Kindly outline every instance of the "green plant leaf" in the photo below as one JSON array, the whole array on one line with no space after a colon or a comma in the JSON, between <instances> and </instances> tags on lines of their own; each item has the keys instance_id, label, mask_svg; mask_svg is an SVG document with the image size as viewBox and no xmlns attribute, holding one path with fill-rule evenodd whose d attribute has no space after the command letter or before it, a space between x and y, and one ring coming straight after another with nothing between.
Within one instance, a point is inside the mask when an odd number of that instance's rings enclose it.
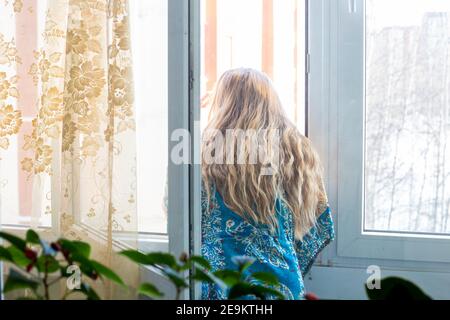
<instances>
[{"instance_id":1,"label":"green plant leaf","mask_svg":"<svg viewBox=\"0 0 450 320\"><path fill-rule=\"evenodd\" d=\"M79 262L80 271L83 272L81 273L95 280L98 276L98 272L96 271L92 265L89 260L85 260L87 261Z\"/></svg>"},{"instance_id":2,"label":"green plant leaf","mask_svg":"<svg viewBox=\"0 0 450 320\"><path fill-rule=\"evenodd\" d=\"M401 278L395 277L389 277L381 280L381 289L376 289L370 290L365 286L367 295L370 300L431 300L431 297L429 296L416 285L409 281Z\"/></svg>"},{"instance_id":3,"label":"green plant leaf","mask_svg":"<svg viewBox=\"0 0 450 320\"><path fill-rule=\"evenodd\" d=\"M211 266L209 262L204 258L200 256L192 256L189 260L189 261L195 263L193 264L199 265L203 268L207 270L210 270L211 268Z\"/></svg>"},{"instance_id":4,"label":"green plant leaf","mask_svg":"<svg viewBox=\"0 0 450 320\"><path fill-rule=\"evenodd\" d=\"M125 286L125 284L121 278L113 271L111 269L96 261L91 261L92 267L93 265L94 270L96 270L98 274L113 281L118 284Z\"/></svg>"},{"instance_id":5,"label":"green plant leaf","mask_svg":"<svg viewBox=\"0 0 450 320\"><path fill-rule=\"evenodd\" d=\"M4 285L3 289L4 293L10 292L15 290L26 289L30 289L34 291L36 291L39 285L39 283L26 277L19 272L14 269L11 269Z\"/></svg>"},{"instance_id":6,"label":"green plant leaf","mask_svg":"<svg viewBox=\"0 0 450 320\"><path fill-rule=\"evenodd\" d=\"M77 248L77 252L87 258L89 258L91 251L91 247L88 243L80 241L72 241L72 244Z\"/></svg>"},{"instance_id":7,"label":"green plant leaf","mask_svg":"<svg viewBox=\"0 0 450 320\"><path fill-rule=\"evenodd\" d=\"M67 270L68 266L61 266L60 264L60 273L61 277L66 278L70 277L73 273L68 273Z\"/></svg>"},{"instance_id":8,"label":"green plant leaf","mask_svg":"<svg viewBox=\"0 0 450 320\"><path fill-rule=\"evenodd\" d=\"M44 272L45 271L45 267L47 267L47 272L50 274L56 272L60 270L60 265L59 263L54 257L50 256L40 256L37 260L36 266L37 268L40 272Z\"/></svg>"},{"instance_id":9,"label":"green plant leaf","mask_svg":"<svg viewBox=\"0 0 450 320\"><path fill-rule=\"evenodd\" d=\"M33 244L40 244L40 238L38 234L33 230L31 229L29 229L26 234L26 242Z\"/></svg>"},{"instance_id":10,"label":"green plant leaf","mask_svg":"<svg viewBox=\"0 0 450 320\"><path fill-rule=\"evenodd\" d=\"M197 268L192 276L192 279L195 280L208 283L215 283L214 279L210 276L212 275L213 277L214 275L208 273L202 270L198 269Z\"/></svg>"},{"instance_id":11,"label":"green plant leaf","mask_svg":"<svg viewBox=\"0 0 450 320\"><path fill-rule=\"evenodd\" d=\"M76 251L75 253L71 254L71 258L72 262L76 262L80 268L80 271L85 275L91 278L92 279L96 279L96 278L99 274L95 269L94 264L93 266L92 261ZM64 276L67 276L66 271L67 270L61 270L61 274Z\"/></svg>"},{"instance_id":12,"label":"green plant leaf","mask_svg":"<svg viewBox=\"0 0 450 320\"><path fill-rule=\"evenodd\" d=\"M158 298L163 297L163 293L160 292L157 287L152 284L148 283L145 283L140 286L138 291L139 293L151 298Z\"/></svg>"},{"instance_id":13,"label":"green plant leaf","mask_svg":"<svg viewBox=\"0 0 450 320\"><path fill-rule=\"evenodd\" d=\"M127 250L120 252L120 254L135 262L139 264L151 266L157 266L168 267L174 269L178 269L179 267L174 256L168 253L157 252L146 254L140 252L135 250Z\"/></svg>"},{"instance_id":14,"label":"green plant leaf","mask_svg":"<svg viewBox=\"0 0 450 320\"><path fill-rule=\"evenodd\" d=\"M82 273L83 274L89 277L94 280L96 280L99 276L104 278L108 278L109 277L105 274L101 274L101 272L107 273L107 272L104 268L108 269L107 268L99 263L97 261L97 266L94 261L86 258L83 256L77 253L72 256L73 261L77 262L79 266Z\"/></svg>"},{"instance_id":15,"label":"green plant leaf","mask_svg":"<svg viewBox=\"0 0 450 320\"><path fill-rule=\"evenodd\" d=\"M221 270L214 272L214 275L225 283L226 285L230 287L234 285L240 281L241 279L241 275L238 271L230 270Z\"/></svg>"},{"instance_id":16,"label":"green plant leaf","mask_svg":"<svg viewBox=\"0 0 450 320\"><path fill-rule=\"evenodd\" d=\"M68 251L72 254L77 254L85 258L89 258L91 251L91 247L88 243L80 241L71 241L64 239L60 239L59 242L62 248Z\"/></svg>"},{"instance_id":17,"label":"green plant leaf","mask_svg":"<svg viewBox=\"0 0 450 320\"><path fill-rule=\"evenodd\" d=\"M121 251L120 254L126 257L132 261L139 264L146 265L150 262L147 258L148 257L144 254L136 250L124 250L126 251Z\"/></svg>"},{"instance_id":18,"label":"green plant leaf","mask_svg":"<svg viewBox=\"0 0 450 320\"><path fill-rule=\"evenodd\" d=\"M6 261L10 262L14 261L12 259L11 253L7 250L9 249L3 248L5 247L0 246L0 261Z\"/></svg>"},{"instance_id":19,"label":"green plant leaf","mask_svg":"<svg viewBox=\"0 0 450 320\"><path fill-rule=\"evenodd\" d=\"M261 285L252 285L252 290L255 294L256 295L264 296L265 297L261 299L276 298L282 300L286 299L286 298L282 293L275 289Z\"/></svg>"},{"instance_id":20,"label":"green plant leaf","mask_svg":"<svg viewBox=\"0 0 450 320\"><path fill-rule=\"evenodd\" d=\"M82 292L87 298L89 300L101 300L100 297L95 290L91 288L92 287L85 283L82 283L80 289L75 291L77 291Z\"/></svg>"},{"instance_id":21,"label":"green plant leaf","mask_svg":"<svg viewBox=\"0 0 450 320\"><path fill-rule=\"evenodd\" d=\"M228 294L228 299L231 300L241 299L245 297L245 296L254 295L254 293L251 287L252 287L249 283L245 283L239 282L230 288L230 290ZM261 298L259 297L257 296L257 298Z\"/></svg>"},{"instance_id":22,"label":"green plant leaf","mask_svg":"<svg viewBox=\"0 0 450 320\"><path fill-rule=\"evenodd\" d=\"M86 265L90 265L90 259L85 257L85 256L77 252L73 252L75 253L70 254L70 257L73 262L77 262L81 265L79 266Z\"/></svg>"},{"instance_id":23,"label":"green plant leaf","mask_svg":"<svg viewBox=\"0 0 450 320\"><path fill-rule=\"evenodd\" d=\"M8 241L9 242L14 246L23 251L26 249L26 242L20 238L10 234L2 232L0 232L0 238L4 238L3 239Z\"/></svg>"},{"instance_id":24,"label":"green plant leaf","mask_svg":"<svg viewBox=\"0 0 450 320\"><path fill-rule=\"evenodd\" d=\"M146 254L147 259L147 263L151 265L157 265L166 266L173 269L177 269L178 265L174 256L168 253L157 252L153 253Z\"/></svg>"},{"instance_id":25,"label":"green plant leaf","mask_svg":"<svg viewBox=\"0 0 450 320\"><path fill-rule=\"evenodd\" d=\"M252 274L251 273L251 278L252 278L259 281L269 285L278 285L279 283L279 282L278 278L274 275L270 273L264 272L256 272Z\"/></svg>"},{"instance_id":26,"label":"green plant leaf","mask_svg":"<svg viewBox=\"0 0 450 320\"><path fill-rule=\"evenodd\" d=\"M163 268L163 272L169 279L177 288L186 288L189 286L188 285L184 278L180 275L174 270L168 267Z\"/></svg>"},{"instance_id":27,"label":"green plant leaf","mask_svg":"<svg viewBox=\"0 0 450 320\"><path fill-rule=\"evenodd\" d=\"M274 289L259 285L250 284L245 282L240 282L233 286L230 290L228 295L228 299L233 300L237 299L241 299L247 296L254 296L262 300L265 300L272 296L281 299L286 299L281 293Z\"/></svg>"},{"instance_id":28,"label":"green plant leaf","mask_svg":"<svg viewBox=\"0 0 450 320\"><path fill-rule=\"evenodd\" d=\"M196 268L194 274L192 275L192 279L198 281L215 284L224 289L227 287L227 284L219 278L212 273L206 270L204 270L200 268Z\"/></svg>"},{"instance_id":29,"label":"green plant leaf","mask_svg":"<svg viewBox=\"0 0 450 320\"><path fill-rule=\"evenodd\" d=\"M31 260L26 257L24 252L16 247L17 246L11 246L8 248L8 252L10 253L12 260L17 266L22 267L26 267L29 263L33 262Z\"/></svg>"}]
</instances>

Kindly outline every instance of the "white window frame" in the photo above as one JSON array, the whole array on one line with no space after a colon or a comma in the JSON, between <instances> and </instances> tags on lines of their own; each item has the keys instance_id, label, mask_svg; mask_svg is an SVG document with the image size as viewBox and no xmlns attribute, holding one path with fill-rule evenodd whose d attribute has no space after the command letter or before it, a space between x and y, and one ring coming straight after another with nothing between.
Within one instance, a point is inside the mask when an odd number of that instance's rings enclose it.
<instances>
[{"instance_id":1,"label":"white window frame","mask_svg":"<svg viewBox=\"0 0 450 320\"><path fill-rule=\"evenodd\" d=\"M338 250L341 255L345 256L368 257L390 259L397 259L401 257L406 260L423 261L450 262L450 236L445 236L383 232L372 232L364 230L363 224L364 196L364 145L365 134L364 129L365 111L365 9L363 0L352 0L348 1L340 1L339 9L338 46L337 74L338 94L338 132L339 146L337 155L339 178L338 189L345 192L339 192L338 203L338 223L344 226L339 234Z\"/></svg>"},{"instance_id":2,"label":"white window frame","mask_svg":"<svg viewBox=\"0 0 450 320\"><path fill-rule=\"evenodd\" d=\"M169 158L168 173L168 238L161 237L157 239L148 234L148 240L140 241L140 248L164 248L168 243L168 251L178 257L182 253L187 253L191 255L201 255L201 177L200 154L201 141L200 132L200 99L201 77L201 33L200 0L168 0L168 33L169 71L168 75L169 139L168 154L170 158L172 148L180 142L171 140L172 132L178 129L184 129L190 131L190 164L175 165ZM175 287L157 271L152 269L143 269L141 276L142 281L149 281L157 285L167 298L175 298ZM181 299L201 299L201 285L191 283L190 290L184 290Z\"/></svg>"},{"instance_id":3,"label":"white window frame","mask_svg":"<svg viewBox=\"0 0 450 320\"><path fill-rule=\"evenodd\" d=\"M365 15L364 0L309 0L308 16L309 24L308 50L309 64L308 87L308 134L322 159L325 170L325 182L336 227L337 238L318 258L315 266L305 280L306 289L315 292L322 298L339 299L366 299L364 284L369 275L365 271L370 264L380 266L383 278L391 275L402 276L418 283L434 298L450 298L450 237L429 235L382 233L367 232L363 230L364 165L365 47L364 43L365 29Z\"/></svg>"},{"instance_id":4,"label":"white window frame","mask_svg":"<svg viewBox=\"0 0 450 320\"><path fill-rule=\"evenodd\" d=\"M200 119L200 94L199 67L200 51L194 44L200 40L199 0L168 0L168 99L169 117L168 136L169 140L168 149L168 237L168 251L178 257L183 253L194 254L200 254L200 227L201 215L200 196L201 192L200 167L195 160L199 158L200 137L195 134L195 121ZM190 134L190 164L177 165L170 160L171 150L180 142L172 140L172 133L179 129L189 130ZM170 299L175 297L175 287L159 272L151 268L143 268L141 274L141 281L154 283L165 294L165 298ZM201 288L197 285L182 293L181 299L187 299L199 297ZM156 239L149 235L146 244L140 243L140 248L152 248L158 245ZM167 242L160 238L160 246L164 247Z\"/></svg>"}]
</instances>

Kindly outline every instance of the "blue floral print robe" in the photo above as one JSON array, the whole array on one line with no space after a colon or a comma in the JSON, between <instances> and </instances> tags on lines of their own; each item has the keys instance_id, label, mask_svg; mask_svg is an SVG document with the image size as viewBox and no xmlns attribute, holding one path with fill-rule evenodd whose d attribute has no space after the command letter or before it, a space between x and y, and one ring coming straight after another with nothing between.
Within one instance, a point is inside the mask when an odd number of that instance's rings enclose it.
<instances>
[{"instance_id":1,"label":"blue floral print robe","mask_svg":"<svg viewBox=\"0 0 450 320\"><path fill-rule=\"evenodd\" d=\"M232 261L233 256L247 256L256 258L255 263L249 268L248 272L268 272L277 276L280 282L280 287L276 288L285 295L286 299L304 299L304 287L303 278L310 268L319 252L334 238L334 227L331 215L330 209L326 203L321 204L318 210L323 213L319 216L316 224L309 233L301 241L295 240L293 218L287 207L279 200L276 204L276 211L279 227L276 234L270 231L267 226L257 226L248 222L228 208L217 191L213 190L211 200L207 200L206 191L202 195L202 254L211 264L213 270L232 269L237 268ZM202 299L209 300L219 300L226 299L226 293L216 285L204 283L202 287Z\"/></svg>"}]
</instances>

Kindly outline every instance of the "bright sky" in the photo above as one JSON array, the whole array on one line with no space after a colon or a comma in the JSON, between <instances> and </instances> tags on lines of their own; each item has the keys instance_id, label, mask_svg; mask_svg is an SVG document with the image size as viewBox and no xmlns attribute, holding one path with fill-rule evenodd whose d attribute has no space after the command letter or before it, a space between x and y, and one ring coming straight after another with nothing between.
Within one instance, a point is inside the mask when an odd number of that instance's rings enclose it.
<instances>
[{"instance_id":1,"label":"bright sky","mask_svg":"<svg viewBox=\"0 0 450 320\"><path fill-rule=\"evenodd\" d=\"M373 19L371 22L372 23L371 28L381 28L389 26L405 26L420 25L424 14L430 12L447 12L450 20L450 0L368 0L367 2L366 9L367 15Z\"/></svg>"}]
</instances>

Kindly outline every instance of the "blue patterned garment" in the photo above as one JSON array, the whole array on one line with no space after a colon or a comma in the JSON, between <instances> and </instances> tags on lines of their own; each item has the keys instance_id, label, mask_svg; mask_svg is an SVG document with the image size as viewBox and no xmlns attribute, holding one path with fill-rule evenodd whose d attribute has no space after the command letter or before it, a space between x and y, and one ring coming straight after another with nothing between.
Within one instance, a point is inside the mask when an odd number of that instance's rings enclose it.
<instances>
[{"instance_id":1,"label":"blue patterned garment","mask_svg":"<svg viewBox=\"0 0 450 320\"><path fill-rule=\"evenodd\" d=\"M231 257L238 256L248 256L256 259L255 263L249 268L248 272L268 272L277 276L281 287L276 288L285 295L287 299L303 299L304 293L303 277L307 273L319 252L334 238L334 228L330 210L327 204L322 204L321 214L312 230L300 241L294 239L294 229L293 218L287 207L279 200L276 204L276 212L278 219L279 227L276 233L270 231L267 226L251 224L229 209L218 192L214 191L210 201L208 201L205 191L202 195L202 254L211 264L214 271L225 269L236 269ZM204 283L202 287L202 299L209 300L219 300L226 299L226 293L216 285Z\"/></svg>"}]
</instances>

